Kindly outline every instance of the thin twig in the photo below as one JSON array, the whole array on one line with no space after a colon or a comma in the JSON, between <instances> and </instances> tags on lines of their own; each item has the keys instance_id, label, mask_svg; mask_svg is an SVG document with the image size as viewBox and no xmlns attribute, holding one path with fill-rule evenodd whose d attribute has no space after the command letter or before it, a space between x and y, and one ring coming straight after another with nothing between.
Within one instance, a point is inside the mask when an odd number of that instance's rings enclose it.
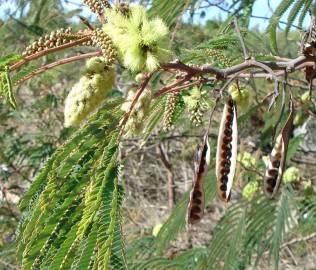
<instances>
[{"instance_id":1,"label":"thin twig","mask_svg":"<svg viewBox=\"0 0 316 270\"><path fill-rule=\"evenodd\" d=\"M242 36L238 25L238 21L236 17L234 19L234 23L235 29L239 38L241 46L243 51L244 57L245 60L249 60L250 58L249 54Z\"/></svg>"},{"instance_id":2,"label":"thin twig","mask_svg":"<svg viewBox=\"0 0 316 270\"><path fill-rule=\"evenodd\" d=\"M102 55L102 52L100 51L96 52L93 52L79 55L63 59L57 61L41 67L38 69L30 73L15 83L17 85L22 83L32 78L37 75L41 74L49 70L58 66L66 64L83 59L89 58Z\"/></svg>"},{"instance_id":3,"label":"thin twig","mask_svg":"<svg viewBox=\"0 0 316 270\"><path fill-rule=\"evenodd\" d=\"M286 247L294 244L298 242L305 241L309 240L315 237L316 237L316 232L312 233L312 234L302 237L295 238L287 242L286 242L281 245L281 248L285 248Z\"/></svg>"},{"instance_id":4,"label":"thin twig","mask_svg":"<svg viewBox=\"0 0 316 270\"><path fill-rule=\"evenodd\" d=\"M134 97L128 110L125 114L120 124L120 129L121 127L120 133L118 137L118 142L124 132L125 127L128 120L139 98L142 93L145 89L149 82L153 74L154 73L149 73L144 75L145 76L142 83L139 88Z\"/></svg>"}]
</instances>

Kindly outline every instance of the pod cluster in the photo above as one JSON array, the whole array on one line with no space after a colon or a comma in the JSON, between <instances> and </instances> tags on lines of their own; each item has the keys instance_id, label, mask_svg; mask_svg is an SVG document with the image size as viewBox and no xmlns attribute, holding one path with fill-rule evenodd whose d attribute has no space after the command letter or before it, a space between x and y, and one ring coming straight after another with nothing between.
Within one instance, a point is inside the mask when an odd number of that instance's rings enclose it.
<instances>
[{"instance_id":1,"label":"pod cluster","mask_svg":"<svg viewBox=\"0 0 316 270\"><path fill-rule=\"evenodd\" d=\"M205 175L207 172L207 168L210 162L210 147L208 141L208 130L198 148L196 155L195 162L194 176L192 184L192 189L190 193L190 198L187 211L187 215L186 219L188 224L192 224L196 223L202 219L204 212L204 192L203 188Z\"/></svg>"},{"instance_id":2,"label":"pod cluster","mask_svg":"<svg viewBox=\"0 0 316 270\"><path fill-rule=\"evenodd\" d=\"M219 134L218 139L216 161L216 166L217 188L221 199L225 201L229 201L230 199L232 184L235 171L237 152L237 114L235 104L233 100L229 99L225 104L221 122Z\"/></svg>"},{"instance_id":3,"label":"pod cluster","mask_svg":"<svg viewBox=\"0 0 316 270\"><path fill-rule=\"evenodd\" d=\"M292 97L290 99L290 106L289 104L290 111L289 115L285 124L280 133L277 137L272 151L270 157L265 175L264 184L264 191L268 198L274 198L280 186L285 166L287 152L289 141L293 126L293 114L294 114Z\"/></svg>"}]
</instances>

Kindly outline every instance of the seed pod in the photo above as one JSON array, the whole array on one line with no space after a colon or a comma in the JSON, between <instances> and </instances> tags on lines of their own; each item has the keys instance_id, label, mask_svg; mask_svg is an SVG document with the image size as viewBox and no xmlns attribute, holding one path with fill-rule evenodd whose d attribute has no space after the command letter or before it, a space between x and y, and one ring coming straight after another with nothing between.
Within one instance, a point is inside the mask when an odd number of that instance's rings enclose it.
<instances>
[{"instance_id":1,"label":"seed pod","mask_svg":"<svg viewBox=\"0 0 316 270\"><path fill-rule=\"evenodd\" d=\"M217 185L217 189L219 196L223 201L228 202L230 199L231 192L235 171L237 155L237 113L235 103L231 98L225 104L223 113L220 125L218 138L216 160L216 169Z\"/></svg>"},{"instance_id":2,"label":"seed pod","mask_svg":"<svg viewBox=\"0 0 316 270\"><path fill-rule=\"evenodd\" d=\"M293 126L293 118L294 113L292 97L290 97L289 110L290 110L289 115L286 122L284 126L281 130L280 133L276 139L274 147L271 153L270 158L265 175L264 184L264 192L269 199L274 198L279 188L282 178L284 170L286 160L286 156L289 142L290 136Z\"/></svg>"},{"instance_id":3,"label":"seed pod","mask_svg":"<svg viewBox=\"0 0 316 270\"><path fill-rule=\"evenodd\" d=\"M190 193L190 198L187 211L187 215L186 220L188 224L192 224L196 223L202 219L204 211L204 195L203 184L204 178L207 172L207 168L210 162L210 147L208 141L208 131L207 131L200 145L199 145L195 160L195 165L194 178L192 184L192 189Z\"/></svg>"}]
</instances>

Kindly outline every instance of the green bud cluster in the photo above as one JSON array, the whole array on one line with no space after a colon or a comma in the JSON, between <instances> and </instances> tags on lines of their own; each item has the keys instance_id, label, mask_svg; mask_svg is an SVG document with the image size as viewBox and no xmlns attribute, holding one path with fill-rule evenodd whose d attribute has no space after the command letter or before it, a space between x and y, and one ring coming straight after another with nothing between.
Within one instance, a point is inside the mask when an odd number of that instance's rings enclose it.
<instances>
[{"instance_id":1,"label":"green bud cluster","mask_svg":"<svg viewBox=\"0 0 316 270\"><path fill-rule=\"evenodd\" d=\"M165 106L163 121L163 130L167 132L170 130L173 124L173 118L178 100L179 100L180 96L179 92L175 92L177 93L171 93L167 95Z\"/></svg>"},{"instance_id":2,"label":"green bud cluster","mask_svg":"<svg viewBox=\"0 0 316 270\"><path fill-rule=\"evenodd\" d=\"M38 40L33 42L32 44L28 46L22 54L23 57L28 56L38 52L57 47L68 43L80 38L82 36L77 34L72 33L72 29L70 27L66 29L62 28L55 31L53 31L49 34L39 38Z\"/></svg>"},{"instance_id":3,"label":"green bud cluster","mask_svg":"<svg viewBox=\"0 0 316 270\"><path fill-rule=\"evenodd\" d=\"M246 152L241 153L243 154L238 154L237 159L245 168L250 168L255 166L256 165L256 161L255 157L250 154L252 153Z\"/></svg>"},{"instance_id":4,"label":"green bud cluster","mask_svg":"<svg viewBox=\"0 0 316 270\"><path fill-rule=\"evenodd\" d=\"M144 121L148 115L150 111L150 106L152 99L152 94L150 90L148 89L144 89L137 102L135 105L133 110L126 124L126 129L128 130L128 134L138 135L142 132L144 124ZM137 88L133 88L128 92L127 101L122 105L121 109L126 112L128 111L132 102L137 91Z\"/></svg>"},{"instance_id":5,"label":"green bud cluster","mask_svg":"<svg viewBox=\"0 0 316 270\"><path fill-rule=\"evenodd\" d=\"M259 190L259 185L257 181L252 181L248 183L247 183L243 189L243 190L242 194L245 199L249 201L253 198L254 194Z\"/></svg>"},{"instance_id":6,"label":"green bud cluster","mask_svg":"<svg viewBox=\"0 0 316 270\"><path fill-rule=\"evenodd\" d=\"M87 6L88 5L92 12L93 12L100 15L103 14L104 10L104 8L109 8L111 7L108 1L106 0L83 0L83 4L84 2Z\"/></svg>"},{"instance_id":7,"label":"green bud cluster","mask_svg":"<svg viewBox=\"0 0 316 270\"><path fill-rule=\"evenodd\" d=\"M208 49L207 52L208 55L217 62L218 62L224 66L224 67L228 67L232 65L232 61L221 52L220 50L216 49Z\"/></svg>"},{"instance_id":8,"label":"green bud cluster","mask_svg":"<svg viewBox=\"0 0 316 270\"><path fill-rule=\"evenodd\" d=\"M248 109L250 101L251 98L249 89L245 86L241 85L242 86L238 86L236 83L232 83L234 84L231 84L228 90L232 98L236 103L239 109L240 107L241 111L245 111Z\"/></svg>"},{"instance_id":9,"label":"green bud cluster","mask_svg":"<svg viewBox=\"0 0 316 270\"><path fill-rule=\"evenodd\" d=\"M113 47L112 41L111 41L110 37L106 34L100 29L95 29L92 34L91 39L93 43L93 45L101 49L102 53L103 56L107 65L111 65L113 63L115 54Z\"/></svg>"},{"instance_id":10,"label":"green bud cluster","mask_svg":"<svg viewBox=\"0 0 316 270\"><path fill-rule=\"evenodd\" d=\"M79 82L75 84L69 93L65 101L64 118L65 116L65 125L66 127L79 124L92 112L100 105L107 95L111 89L115 81L115 74L114 69L108 66L107 65L103 58L97 57L87 60L85 75L80 78Z\"/></svg>"},{"instance_id":11,"label":"green bud cluster","mask_svg":"<svg viewBox=\"0 0 316 270\"><path fill-rule=\"evenodd\" d=\"M168 33L168 28L161 19L157 18L153 19L149 19L143 6L135 4L133 4L128 7L128 12L122 12L122 8L118 7L117 9L108 9L104 12L107 19L107 23L103 27L104 32L112 39L114 45L117 49L120 59L127 68L134 72L147 70L152 71L158 67L160 62L167 61L170 55L169 48L169 42L167 37Z\"/></svg>"},{"instance_id":12,"label":"green bud cluster","mask_svg":"<svg viewBox=\"0 0 316 270\"><path fill-rule=\"evenodd\" d=\"M310 91L306 91L302 94L301 99L302 103L305 104L309 102L310 100Z\"/></svg>"},{"instance_id":13,"label":"green bud cluster","mask_svg":"<svg viewBox=\"0 0 316 270\"><path fill-rule=\"evenodd\" d=\"M299 180L300 174L300 172L298 168L294 167L288 167L290 168L286 169L283 175L283 182L286 183L291 183L296 181Z\"/></svg>"}]
</instances>

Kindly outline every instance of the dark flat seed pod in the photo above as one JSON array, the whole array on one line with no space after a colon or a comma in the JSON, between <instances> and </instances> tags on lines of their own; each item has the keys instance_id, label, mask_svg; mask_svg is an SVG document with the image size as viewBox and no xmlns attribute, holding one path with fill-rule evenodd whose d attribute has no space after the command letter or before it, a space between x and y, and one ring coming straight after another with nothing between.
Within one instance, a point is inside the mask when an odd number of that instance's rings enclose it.
<instances>
[{"instance_id":1,"label":"dark flat seed pod","mask_svg":"<svg viewBox=\"0 0 316 270\"><path fill-rule=\"evenodd\" d=\"M235 172L237 153L237 113L235 104L231 98L225 104L220 125L217 145L216 166L217 188L220 199L225 201L229 201Z\"/></svg>"},{"instance_id":2,"label":"dark flat seed pod","mask_svg":"<svg viewBox=\"0 0 316 270\"><path fill-rule=\"evenodd\" d=\"M264 192L268 198L274 198L276 195L281 183L285 166L287 152L291 131L292 133L293 125L294 111L292 98L290 95L289 109L289 113L288 117L284 126L281 130L279 135L277 136L274 147L270 156L270 159L266 170L264 182Z\"/></svg>"},{"instance_id":3,"label":"dark flat seed pod","mask_svg":"<svg viewBox=\"0 0 316 270\"><path fill-rule=\"evenodd\" d=\"M196 223L203 217L204 211L204 196L203 183L205 175L207 171L207 168L210 162L210 149L208 141L208 130L203 138L201 143L198 148L197 153L195 157L195 167L194 176L192 184L192 189L190 193L190 198L188 206L186 220L188 224L192 224Z\"/></svg>"}]
</instances>

